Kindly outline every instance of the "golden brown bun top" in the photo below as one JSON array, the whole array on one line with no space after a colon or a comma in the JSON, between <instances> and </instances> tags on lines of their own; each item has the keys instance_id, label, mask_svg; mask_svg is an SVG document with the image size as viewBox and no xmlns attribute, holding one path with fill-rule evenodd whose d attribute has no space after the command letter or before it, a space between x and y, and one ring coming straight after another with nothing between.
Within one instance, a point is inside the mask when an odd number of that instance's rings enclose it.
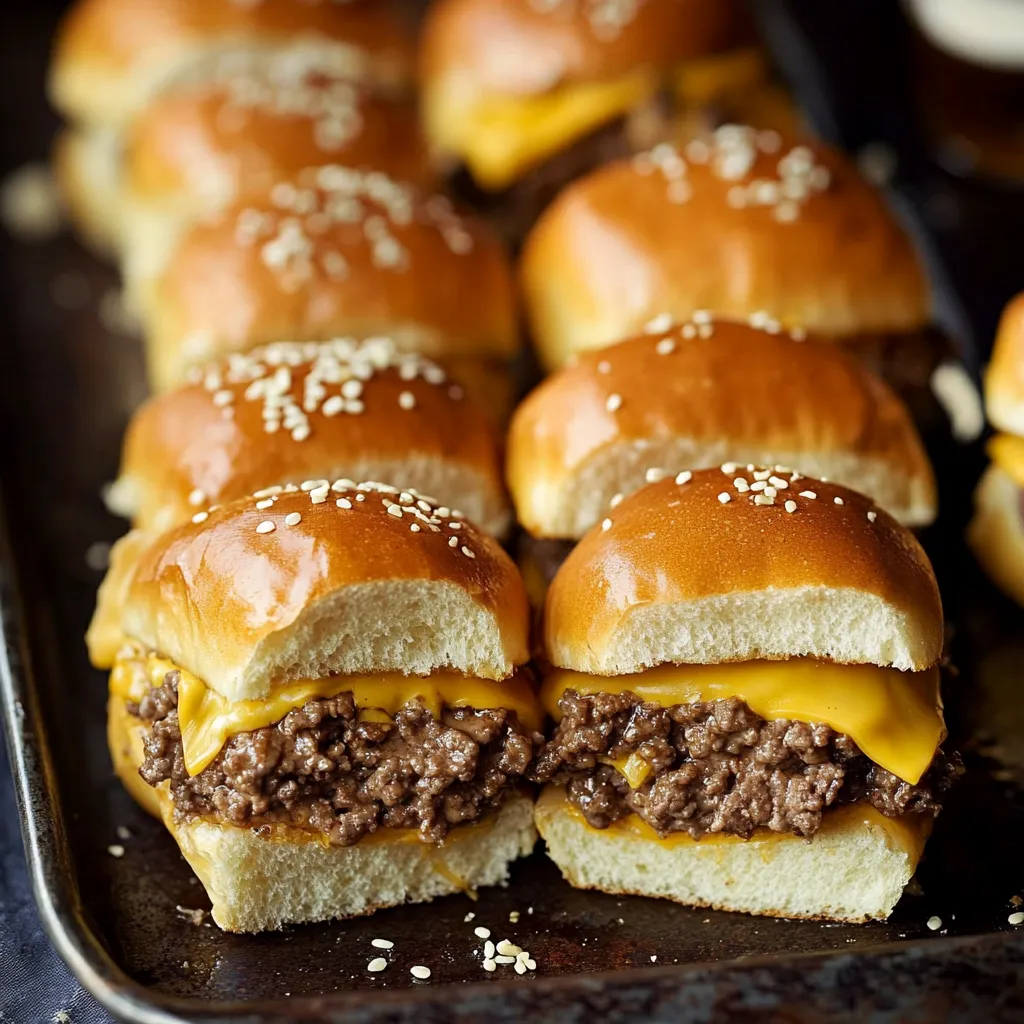
<instances>
[{"instance_id":1,"label":"golden brown bun top","mask_svg":"<svg viewBox=\"0 0 1024 1024\"><path fill-rule=\"evenodd\" d=\"M610 164L570 185L543 215L527 241L521 268L527 308L544 364L559 366L574 352L607 344L637 332L652 318L665 313L680 321L703 309L738 320L763 311L783 324L836 335L917 329L929 321L929 302L925 279L911 244L876 192L842 155L815 141L792 146L775 132L728 125L677 150L667 144L629 160Z\"/></svg>"},{"instance_id":2,"label":"golden brown bun top","mask_svg":"<svg viewBox=\"0 0 1024 1024\"><path fill-rule=\"evenodd\" d=\"M346 338L318 344L279 343L208 365L196 374L193 382L150 399L133 416L126 435L119 487L126 484L135 497L134 524L143 529L162 529L191 517L198 509L250 495L269 480L298 482L311 477L343 473L363 475L371 466L414 463L420 468L416 481L446 478L441 466L460 467L478 477L481 507L471 513L489 530L499 526L485 520L504 508L496 438L484 411L448 380L440 366L413 354L401 354L388 338L358 342ZM464 489L464 480L449 480L450 486ZM435 492L450 500L456 492Z\"/></svg>"},{"instance_id":3,"label":"golden brown bun top","mask_svg":"<svg viewBox=\"0 0 1024 1024\"><path fill-rule=\"evenodd\" d=\"M325 44L335 44L324 56L336 70L352 78L372 81L390 90L402 88L412 78L413 44L404 20L387 0L354 0L345 4L326 0L78 0L63 20L57 35L51 73L51 97L65 115L95 121L122 122L128 114L141 108L155 89L183 77L205 74L219 54L246 53L262 58L270 49L303 44L324 51Z\"/></svg>"},{"instance_id":4,"label":"golden brown bun top","mask_svg":"<svg viewBox=\"0 0 1024 1024\"><path fill-rule=\"evenodd\" d=\"M421 47L421 75L424 79L457 73L486 94L527 95L545 92L566 83L614 78L644 66L663 68L682 60L720 51L736 43L745 26L738 7L732 0L641 0L623 3L595 0L437 0L428 10Z\"/></svg>"},{"instance_id":5,"label":"golden brown bun top","mask_svg":"<svg viewBox=\"0 0 1024 1024\"><path fill-rule=\"evenodd\" d=\"M278 181L305 168L331 161L380 170L393 177L426 186L434 184L413 104L386 100L338 75L293 69L275 60L266 71L230 74L217 81L179 89L161 95L140 114L130 130L125 174L128 188L135 197L151 201L184 193L216 201L264 191Z\"/></svg>"},{"instance_id":6,"label":"golden brown bun top","mask_svg":"<svg viewBox=\"0 0 1024 1024\"><path fill-rule=\"evenodd\" d=\"M993 425L1000 429L1024 437L1024 292L1014 298L1006 307L1001 319L990 362L985 375L985 394L988 416Z\"/></svg>"},{"instance_id":7,"label":"golden brown bun top","mask_svg":"<svg viewBox=\"0 0 1024 1024\"><path fill-rule=\"evenodd\" d=\"M323 340L338 336L393 335L399 344L434 358L466 355L508 358L518 350L513 280L508 258L500 242L483 222L457 214L444 196L427 197L383 174L332 165L311 169L275 186L266 196L231 206L215 220L198 225L186 235L157 284L149 323L156 357L172 363L186 338L193 362L283 339Z\"/></svg>"},{"instance_id":8,"label":"golden brown bun top","mask_svg":"<svg viewBox=\"0 0 1024 1024\"><path fill-rule=\"evenodd\" d=\"M253 496L198 513L194 521L166 532L141 556L127 593L122 620L125 635L166 656L226 695L258 695L282 679L321 678L327 674L402 671L420 675L446 665L468 674L501 680L528 658L528 605L523 583L513 562L496 542L453 510L415 493L380 484L325 480L265 489ZM445 608L465 617L445 622ZM408 636L410 621L418 624Z\"/></svg>"},{"instance_id":9,"label":"golden brown bun top","mask_svg":"<svg viewBox=\"0 0 1024 1024\"><path fill-rule=\"evenodd\" d=\"M699 323L668 324L653 320L645 334L585 355L546 379L519 406L511 424L508 445L508 478L520 521L535 536L552 536L546 513L562 512L546 499L556 482L583 472L588 461L614 446L668 444L678 438L693 457L725 450L813 456L818 462L834 452L884 464L887 476L919 480L934 495L931 465L908 411L889 386L834 344L782 332L776 322L757 320L752 324L701 317ZM682 466L660 467L648 462L651 473L709 464L685 461Z\"/></svg>"},{"instance_id":10,"label":"golden brown bun top","mask_svg":"<svg viewBox=\"0 0 1024 1024\"><path fill-rule=\"evenodd\" d=\"M699 653L675 660L713 662L736 659L718 651L731 646L723 640L752 598L764 601L755 629L775 637L773 650L761 644L758 657L825 656L835 644L844 650L844 661L874 661L852 649L876 644L875 621L894 623L909 654L873 662L922 669L939 661L943 636L942 606L935 577L926 554L912 534L864 496L838 485L803 477L783 468L763 469L726 464L649 484L626 499L575 546L552 581L545 610L545 645L555 664L576 668L572 661L598 658L613 636L628 628L630 619L660 606L672 606L699 619L690 632ZM772 602L810 593L803 617L772 617ZM863 611L858 598L880 599L870 615L846 620L834 610L846 603ZM819 619L811 633L818 650L789 648L789 633L806 636L807 617ZM633 636L634 646L656 645L656 634ZM644 663L643 651L622 652L626 660Z\"/></svg>"}]
</instances>

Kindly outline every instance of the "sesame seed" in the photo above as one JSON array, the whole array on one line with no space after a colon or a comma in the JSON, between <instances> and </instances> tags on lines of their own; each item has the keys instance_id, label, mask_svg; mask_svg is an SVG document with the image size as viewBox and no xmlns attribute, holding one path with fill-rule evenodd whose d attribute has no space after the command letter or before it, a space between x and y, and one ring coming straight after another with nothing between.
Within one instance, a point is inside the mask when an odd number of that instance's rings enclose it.
<instances>
[{"instance_id":1,"label":"sesame seed","mask_svg":"<svg viewBox=\"0 0 1024 1024\"><path fill-rule=\"evenodd\" d=\"M806 490L799 492L800 496L813 500L816 499L817 495L816 492L809 490Z\"/></svg>"},{"instance_id":2,"label":"sesame seed","mask_svg":"<svg viewBox=\"0 0 1024 1024\"><path fill-rule=\"evenodd\" d=\"M527 973L527 967L522 961L517 959L513 966L516 973L520 975Z\"/></svg>"},{"instance_id":3,"label":"sesame seed","mask_svg":"<svg viewBox=\"0 0 1024 1024\"><path fill-rule=\"evenodd\" d=\"M658 482L664 478L666 474L662 468L652 467L646 470L645 476L646 482L651 483Z\"/></svg>"},{"instance_id":4,"label":"sesame seed","mask_svg":"<svg viewBox=\"0 0 1024 1024\"><path fill-rule=\"evenodd\" d=\"M617 393L612 393L606 400L605 405L608 412L615 412L622 406L622 397Z\"/></svg>"},{"instance_id":5,"label":"sesame seed","mask_svg":"<svg viewBox=\"0 0 1024 1024\"><path fill-rule=\"evenodd\" d=\"M624 499L624 495L622 493L618 493L613 495L609 502L609 507L612 509L616 508Z\"/></svg>"},{"instance_id":6,"label":"sesame seed","mask_svg":"<svg viewBox=\"0 0 1024 1024\"><path fill-rule=\"evenodd\" d=\"M773 486L780 489L788 489L789 485L788 481L787 481L781 477L772 475L774 476L769 477L769 483Z\"/></svg>"},{"instance_id":7,"label":"sesame seed","mask_svg":"<svg viewBox=\"0 0 1024 1024\"><path fill-rule=\"evenodd\" d=\"M835 496L833 500L835 505L839 506L843 506L845 504L843 499L839 496Z\"/></svg>"},{"instance_id":8,"label":"sesame seed","mask_svg":"<svg viewBox=\"0 0 1024 1024\"><path fill-rule=\"evenodd\" d=\"M926 923L929 930L936 931L942 927L942 921L940 917L932 915Z\"/></svg>"},{"instance_id":9,"label":"sesame seed","mask_svg":"<svg viewBox=\"0 0 1024 1024\"><path fill-rule=\"evenodd\" d=\"M475 554L470 548L466 546L462 546L461 551L463 555L471 559L475 559Z\"/></svg>"},{"instance_id":10,"label":"sesame seed","mask_svg":"<svg viewBox=\"0 0 1024 1024\"><path fill-rule=\"evenodd\" d=\"M675 484L682 485L688 482L692 479L692 472L688 470L683 470L675 478Z\"/></svg>"},{"instance_id":11,"label":"sesame seed","mask_svg":"<svg viewBox=\"0 0 1024 1024\"><path fill-rule=\"evenodd\" d=\"M479 926L474 929L474 934L479 938L484 939L488 939L491 934L490 930L483 926Z\"/></svg>"},{"instance_id":12,"label":"sesame seed","mask_svg":"<svg viewBox=\"0 0 1024 1024\"><path fill-rule=\"evenodd\" d=\"M520 911L512 910L509 915L509 919L510 923L518 923L520 916Z\"/></svg>"},{"instance_id":13,"label":"sesame seed","mask_svg":"<svg viewBox=\"0 0 1024 1024\"><path fill-rule=\"evenodd\" d=\"M611 518L605 518L602 522L601 526L603 533L610 529L613 524Z\"/></svg>"},{"instance_id":14,"label":"sesame seed","mask_svg":"<svg viewBox=\"0 0 1024 1024\"><path fill-rule=\"evenodd\" d=\"M387 506L387 513L397 518L401 518L403 514L403 509L399 504L392 503Z\"/></svg>"},{"instance_id":15,"label":"sesame seed","mask_svg":"<svg viewBox=\"0 0 1024 1024\"><path fill-rule=\"evenodd\" d=\"M529 957L522 961L526 966L529 971L535 971L537 966L535 959Z\"/></svg>"},{"instance_id":16,"label":"sesame seed","mask_svg":"<svg viewBox=\"0 0 1024 1024\"><path fill-rule=\"evenodd\" d=\"M750 490L754 492L761 492L765 490L768 486L766 482L762 480L759 480L750 485Z\"/></svg>"},{"instance_id":17,"label":"sesame seed","mask_svg":"<svg viewBox=\"0 0 1024 1024\"><path fill-rule=\"evenodd\" d=\"M377 957L370 961L367 966L367 971L375 973L380 972L386 969L387 965L387 960L382 957Z\"/></svg>"},{"instance_id":18,"label":"sesame seed","mask_svg":"<svg viewBox=\"0 0 1024 1024\"><path fill-rule=\"evenodd\" d=\"M406 411L411 410L416 407L416 400L414 395L409 391L403 391L398 398L398 403L401 408Z\"/></svg>"},{"instance_id":19,"label":"sesame seed","mask_svg":"<svg viewBox=\"0 0 1024 1024\"><path fill-rule=\"evenodd\" d=\"M726 492L721 492L718 496L718 501L723 504L725 504L731 501L731 496Z\"/></svg>"},{"instance_id":20,"label":"sesame seed","mask_svg":"<svg viewBox=\"0 0 1024 1024\"><path fill-rule=\"evenodd\" d=\"M786 501L784 506L786 511L789 513L794 513L797 508L796 502L791 499Z\"/></svg>"},{"instance_id":21,"label":"sesame seed","mask_svg":"<svg viewBox=\"0 0 1024 1024\"><path fill-rule=\"evenodd\" d=\"M384 939L376 938L371 941L371 945L376 948L388 950L393 948L394 944L392 941Z\"/></svg>"},{"instance_id":22,"label":"sesame seed","mask_svg":"<svg viewBox=\"0 0 1024 1024\"><path fill-rule=\"evenodd\" d=\"M522 952L522 948L507 939L501 939L496 945L497 952L503 955L515 957Z\"/></svg>"},{"instance_id":23,"label":"sesame seed","mask_svg":"<svg viewBox=\"0 0 1024 1024\"><path fill-rule=\"evenodd\" d=\"M517 961L515 957L507 955L498 955L494 957L495 962L499 964L513 964Z\"/></svg>"},{"instance_id":24,"label":"sesame seed","mask_svg":"<svg viewBox=\"0 0 1024 1024\"><path fill-rule=\"evenodd\" d=\"M287 526L293 526L298 524L301 520L301 514L296 511L290 513L286 516L284 521Z\"/></svg>"},{"instance_id":25,"label":"sesame seed","mask_svg":"<svg viewBox=\"0 0 1024 1024\"><path fill-rule=\"evenodd\" d=\"M421 965L416 965L410 968L410 972L416 979L423 980L429 979L431 975L431 969Z\"/></svg>"},{"instance_id":26,"label":"sesame seed","mask_svg":"<svg viewBox=\"0 0 1024 1024\"><path fill-rule=\"evenodd\" d=\"M738 492L743 493L750 491L751 487L747 480L743 477L736 477L733 481L734 486Z\"/></svg>"},{"instance_id":27,"label":"sesame seed","mask_svg":"<svg viewBox=\"0 0 1024 1024\"><path fill-rule=\"evenodd\" d=\"M688 339L693 339L696 335L696 329L694 325L689 323L683 325L680 329L681 337Z\"/></svg>"},{"instance_id":28,"label":"sesame seed","mask_svg":"<svg viewBox=\"0 0 1024 1024\"><path fill-rule=\"evenodd\" d=\"M453 530L457 530L461 529L463 524L457 521L452 521L447 524L449 528Z\"/></svg>"},{"instance_id":29,"label":"sesame seed","mask_svg":"<svg viewBox=\"0 0 1024 1024\"><path fill-rule=\"evenodd\" d=\"M339 498L336 502L337 507L344 509L352 509L352 503L350 499L344 498Z\"/></svg>"},{"instance_id":30,"label":"sesame seed","mask_svg":"<svg viewBox=\"0 0 1024 1024\"><path fill-rule=\"evenodd\" d=\"M726 462L720 466L722 472L727 475L731 475L737 471L737 464L734 462Z\"/></svg>"},{"instance_id":31,"label":"sesame seed","mask_svg":"<svg viewBox=\"0 0 1024 1024\"><path fill-rule=\"evenodd\" d=\"M343 398L339 395L334 395L326 399L321 407L322 413L327 417L334 417L344 410L345 403Z\"/></svg>"},{"instance_id":32,"label":"sesame seed","mask_svg":"<svg viewBox=\"0 0 1024 1024\"><path fill-rule=\"evenodd\" d=\"M223 407L233 402L234 398L233 392L227 389L222 389L215 392L212 397L213 404L218 407Z\"/></svg>"},{"instance_id":33,"label":"sesame seed","mask_svg":"<svg viewBox=\"0 0 1024 1024\"><path fill-rule=\"evenodd\" d=\"M204 511L196 512L192 517L192 523L197 525L205 522L208 518L208 512Z\"/></svg>"},{"instance_id":34,"label":"sesame seed","mask_svg":"<svg viewBox=\"0 0 1024 1024\"><path fill-rule=\"evenodd\" d=\"M712 316L709 310L700 309L693 312L691 319L694 323L699 325L704 324L710 324L712 321Z\"/></svg>"},{"instance_id":35,"label":"sesame seed","mask_svg":"<svg viewBox=\"0 0 1024 1024\"><path fill-rule=\"evenodd\" d=\"M867 511L867 518L869 522L873 522L877 519L877 514L873 511Z\"/></svg>"},{"instance_id":36,"label":"sesame seed","mask_svg":"<svg viewBox=\"0 0 1024 1024\"><path fill-rule=\"evenodd\" d=\"M118 859L124 856L125 850L124 846L119 844L113 844L107 847L108 854L116 859Z\"/></svg>"},{"instance_id":37,"label":"sesame seed","mask_svg":"<svg viewBox=\"0 0 1024 1024\"><path fill-rule=\"evenodd\" d=\"M465 923L468 923L475 919L475 913L471 911L465 915L464 920Z\"/></svg>"},{"instance_id":38,"label":"sesame seed","mask_svg":"<svg viewBox=\"0 0 1024 1024\"><path fill-rule=\"evenodd\" d=\"M456 548L458 545L458 538L453 536L453 537L449 538L448 545L452 548Z\"/></svg>"},{"instance_id":39,"label":"sesame seed","mask_svg":"<svg viewBox=\"0 0 1024 1024\"><path fill-rule=\"evenodd\" d=\"M657 954L653 954L650 958L651 962L656 962L657 960Z\"/></svg>"},{"instance_id":40,"label":"sesame seed","mask_svg":"<svg viewBox=\"0 0 1024 1024\"><path fill-rule=\"evenodd\" d=\"M495 960L489 958L484 960L482 965L485 970L489 972L495 971L497 966Z\"/></svg>"},{"instance_id":41,"label":"sesame seed","mask_svg":"<svg viewBox=\"0 0 1024 1024\"><path fill-rule=\"evenodd\" d=\"M273 507L274 503L273 499L268 498L257 502L255 506L257 510L264 510Z\"/></svg>"},{"instance_id":42,"label":"sesame seed","mask_svg":"<svg viewBox=\"0 0 1024 1024\"><path fill-rule=\"evenodd\" d=\"M773 498L777 496L777 489L769 485L766 485L763 490L764 496Z\"/></svg>"},{"instance_id":43,"label":"sesame seed","mask_svg":"<svg viewBox=\"0 0 1024 1024\"><path fill-rule=\"evenodd\" d=\"M417 523L411 523L410 526L410 532L421 532L421 526Z\"/></svg>"},{"instance_id":44,"label":"sesame seed","mask_svg":"<svg viewBox=\"0 0 1024 1024\"><path fill-rule=\"evenodd\" d=\"M483 952L485 958L492 958L495 954L495 944L489 940L484 943Z\"/></svg>"},{"instance_id":45,"label":"sesame seed","mask_svg":"<svg viewBox=\"0 0 1024 1024\"><path fill-rule=\"evenodd\" d=\"M293 429L291 432L292 439L297 442L305 441L309 437L311 432L309 427L303 424Z\"/></svg>"},{"instance_id":46,"label":"sesame seed","mask_svg":"<svg viewBox=\"0 0 1024 1024\"><path fill-rule=\"evenodd\" d=\"M664 338L657 343L655 347L657 354L662 355L667 355L673 352L675 348L675 343L673 339L669 338Z\"/></svg>"},{"instance_id":47,"label":"sesame seed","mask_svg":"<svg viewBox=\"0 0 1024 1024\"><path fill-rule=\"evenodd\" d=\"M1010 914L1007 919L1008 923L1013 926L1024 924L1024 912L1017 911Z\"/></svg>"},{"instance_id":48,"label":"sesame seed","mask_svg":"<svg viewBox=\"0 0 1024 1024\"><path fill-rule=\"evenodd\" d=\"M272 521L266 520L259 523L256 528L256 532L259 534L266 534L274 531L276 527Z\"/></svg>"},{"instance_id":49,"label":"sesame seed","mask_svg":"<svg viewBox=\"0 0 1024 1024\"><path fill-rule=\"evenodd\" d=\"M607 360L598 361L596 368L598 373L605 374L610 373L611 365Z\"/></svg>"},{"instance_id":50,"label":"sesame seed","mask_svg":"<svg viewBox=\"0 0 1024 1024\"><path fill-rule=\"evenodd\" d=\"M756 481L767 481L771 475L771 470L753 470L753 476ZM748 472L753 468L748 466Z\"/></svg>"},{"instance_id":51,"label":"sesame seed","mask_svg":"<svg viewBox=\"0 0 1024 1024\"><path fill-rule=\"evenodd\" d=\"M753 499L755 504L767 506L770 505L774 505L774 498L761 494L756 494Z\"/></svg>"},{"instance_id":52,"label":"sesame seed","mask_svg":"<svg viewBox=\"0 0 1024 1024\"><path fill-rule=\"evenodd\" d=\"M194 507L204 504L207 500L207 496L204 490L197 487L191 491L188 497L188 503Z\"/></svg>"},{"instance_id":53,"label":"sesame seed","mask_svg":"<svg viewBox=\"0 0 1024 1024\"><path fill-rule=\"evenodd\" d=\"M659 334L664 332L671 327L673 320L670 313L665 312L653 318L644 325L644 332L650 334Z\"/></svg>"}]
</instances>

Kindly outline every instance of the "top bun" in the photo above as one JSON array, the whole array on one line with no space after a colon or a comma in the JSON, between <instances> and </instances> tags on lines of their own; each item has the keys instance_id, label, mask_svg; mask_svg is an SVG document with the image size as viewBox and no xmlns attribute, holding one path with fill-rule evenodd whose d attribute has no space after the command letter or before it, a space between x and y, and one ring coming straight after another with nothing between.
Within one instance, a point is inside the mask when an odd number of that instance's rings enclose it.
<instances>
[{"instance_id":1,"label":"top bun","mask_svg":"<svg viewBox=\"0 0 1024 1024\"><path fill-rule=\"evenodd\" d=\"M462 509L470 519L491 533L504 534L509 517L500 474L497 438L484 411L448 380L440 366L413 354L400 353L388 338L357 342L347 338L316 344L279 343L206 366L191 383L152 398L137 410L128 427L120 476L111 493L111 505L131 517L136 527L157 532L190 518L200 507L244 497L270 479L285 483L321 477L397 480Z\"/></svg>"},{"instance_id":2,"label":"top bun","mask_svg":"<svg viewBox=\"0 0 1024 1024\"><path fill-rule=\"evenodd\" d=\"M700 317L700 322L669 326L655 320L644 335L586 355L548 378L517 408L508 440L508 480L520 522L533 536L577 538L607 514L610 501L637 490L647 480L732 461L744 464L781 461L811 476L824 476L863 491L907 525L925 525L934 519L937 493L929 460L908 411L888 386L834 344L793 339L771 321L755 320L758 326Z\"/></svg>"},{"instance_id":3,"label":"top bun","mask_svg":"<svg viewBox=\"0 0 1024 1024\"><path fill-rule=\"evenodd\" d=\"M458 215L444 196L428 197L380 172L330 165L308 169L274 186L267 195L232 205L211 221L198 224L184 236L142 310L154 387L171 387L196 363L278 340L324 340L338 336L364 337L387 334L402 348L446 361L459 356L509 359L518 349L513 280L508 259L499 241L482 222Z\"/></svg>"},{"instance_id":4,"label":"top bun","mask_svg":"<svg viewBox=\"0 0 1024 1024\"><path fill-rule=\"evenodd\" d=\"M122 127L160 91L179 80L205 78L225 56L242 56L257 62L276 50L295 46L316 52L324 67L353 79L370 82L388 91L404 90L412 79L413 45L405 23L386 0L360 0L348 3L314 0L78 0L64 19L57 36L49 86L52 101L64 115L87 124Z\"/></svg>"},{"instance_id":5,"label":"top bun","mask_svg":"<svg viewBox=\"0 0 1024 1024\"><path fill-rule=\"evenodd\" d=\"M420 75L428 91L438 79L452 79L467 93L519 97L540 94L566 84L612 79L641 68L665 69L682 60L720 51L733 45L744 22L734 0L649 0L637 3L597 3L579 0L437 0L427 11L420 52Z\"/></svg>"},{"instance_id":6,"label":"top bun","mask_svg":"<svg viewBox=\"0 0 1024 1024\"><path fill-rule=\"evenodd\" d=\"M139 559L121 616L124 635L167 657L230 700L261 699L280 683L342 674L396 672L423 675L442 668L493 680L505 679L528 658L528 600L516 566L496 542L452 510L416 494L384 485L322 480L265 491L197 515L195 521L163 534ZM271 508L256 507L269 499Z\"/></svg>"},{"instance_id":7,"label":"top bun","mask_svg":"<svg viewBox=\"0 0 1024 1024\"><path fill-rule=\"evenodd\" d=\"M985 395L988 418L998 429L1024 437L1024 292L1013 299L1004 310L1000 323L990 362L985 375Z\"/></svg>"},{"instance_id":8,"label":"top bun","mask_svg":"<svg viewBox=\"0 0 1024 1024\"><path fill-rule=\"evenodd\" d=\"M872 332L916 330L929 321L927 284L912 246L878 194L843 156L816 141L790 146L775 132L728 125L679 149L666 144L630 160L611 164L575 182L548 208L526 242L522 264L522 279L528 314L542 362L551 369L563 364L573 353L606 345L638 332L650 319L664 313L683 321L702 309L736 320L764 312L787 326L841 336Z\"/></svg>"},{"instance_id":9,"label":"top bun","mask_svg":"<svg viewBox=\"0 0 1024 1024\"><path fill-rule=\"evenodd\" d=\"M843 663L864 663L917 671L936 665L943 645L943 615L937 583L926 554L911 533L857 492L780 468L759 470L732 463L652 483L625 500L571 552L551 583L545 611L545 648L555 666L601 675L631 674L664 663L702 664L808 656Z\"/></svg>"}]
</instances>

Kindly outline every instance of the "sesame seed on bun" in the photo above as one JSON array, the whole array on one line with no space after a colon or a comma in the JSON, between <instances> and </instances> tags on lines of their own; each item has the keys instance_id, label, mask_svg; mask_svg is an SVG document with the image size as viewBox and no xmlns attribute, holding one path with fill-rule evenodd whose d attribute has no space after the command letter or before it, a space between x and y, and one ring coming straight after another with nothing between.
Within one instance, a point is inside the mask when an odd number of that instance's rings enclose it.
<instances>
[{"instance_id":1,"label":"sesame seed on bun","mask_svg":"<svg viewBox=\"0 0 1024 1024\"><path fill-rule=\"evenodd\" d=\"M624 500L575 547L554 578L546 600L544 638L548 659L556 666L601 675L633 673L664 663L713 664L722 662L808 657L918 671L937 664L943 643L943 613L937 583L927 556L911 533L864 496L839 485L801 476L788 468L727 464L653 482Z\"/></svg>"}]
</instances>

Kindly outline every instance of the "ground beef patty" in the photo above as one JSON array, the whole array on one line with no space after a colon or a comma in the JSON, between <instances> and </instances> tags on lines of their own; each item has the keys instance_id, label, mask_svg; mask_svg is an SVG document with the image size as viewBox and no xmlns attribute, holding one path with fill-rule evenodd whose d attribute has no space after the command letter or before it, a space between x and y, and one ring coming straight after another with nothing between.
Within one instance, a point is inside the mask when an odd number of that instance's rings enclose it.
<instances>
[{"instance_id":1,"label":"ground beef patty","mask_svg":"<svg viewBox=\"0 0 1024 1024\"><path fill-rule=\"evenodd\" d=\"M379 828L417 829L422 841L439 842L454 825L476 821L498 806L506 793L521 783L542 737L523 728L514 712L501 709L446 708L440 721L416 703L403 706L389 722L359 722L351 693L309 701L272 726L232 736L209 767L193 777L186 772L177 711L178 672L172 672L129 711L150 725L140 776L153 787L168 779L176 817L185 820L201 816L240 825L282 822L323 832L336 845L350 845Z\"/></svg>"},{"instance_id":2,"label":"ground beef patty","mask_svg":"<svg viewBox=\"0 0 1024 1024\"><path fill-rule=\"evenodd\" d=\"M824 809L841 802L868 801L885 815L935 814L955 769L940 753L919 785L911 786L869 760L850 738L822 725L788 721L764 721L738 698L666 707L644 702L630 692L584 696L570 690L558 701L563 717L530 771L534 781L564 783L569 797L593 827L604 828L632 812L663 835L684 831L697 838L709 833L726 833L748 837L759 827L808 837L819 829ZM617 759L637 752L653 769L640 788L632 791L622 774L599 758Z\"/></svg>"}]
</instances>

